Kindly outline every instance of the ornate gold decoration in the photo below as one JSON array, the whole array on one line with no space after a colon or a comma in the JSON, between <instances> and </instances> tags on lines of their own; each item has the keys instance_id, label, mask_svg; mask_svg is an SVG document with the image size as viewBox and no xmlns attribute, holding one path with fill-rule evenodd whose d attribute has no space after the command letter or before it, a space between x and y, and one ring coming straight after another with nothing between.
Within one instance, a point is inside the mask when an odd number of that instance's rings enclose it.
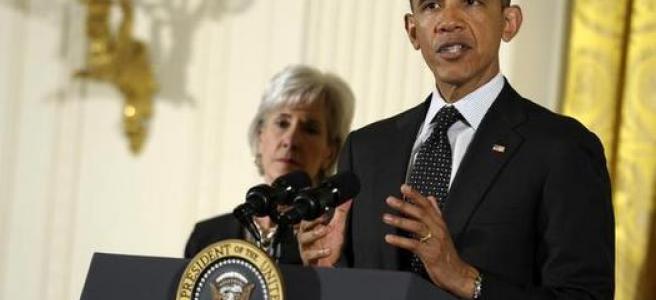
<instances>
[{"instance_id":1,"label":"ornate gold decoration","mask_svg":"<svg viewBox=\"0 0 656 300\"><path fill-rule=\"evenodd\" d=\"M268 255L255 245L242 240L231 239L215 243L207 247L193 257L183 272L180 279L175 300L226 299L261 299L284 300L284 289L283 278L276 264Z\"/></svg>"},{"instance_id":2,"label":"ornate gold decoration","mask_svg":"<svg viewBox=\"0 0 656 300\"><path fill-rule=\"evenodd\" d=\"M153 112L153 96L157 89L157 84L150 66L148 50L144 43L135 39L132 34L133 22L133 5L131 0L117 0L122 12L122 18L117 32L113 33L110 27L110 18L112 5L117 1L107 0L81 0L87 8L86 29L88 41L86 67L76 73L77 77L88 78L110 83L116 87L124 97L123 116L123 130L129 139L131 152L137 153L141 150L148 131L149 122Z\"/></svg>"},{"instance_id":3,"label":"ornate gold decoration","mask_svg":"<svg viewBox=\"0 0 656 300\"><path fill-rule=\"evenodd\" d=\"M576 117L599 135L604 144L610 165L614 166L613 181L613 194L616 217L616 300L656 299L656 253L656 203L656 0L579 0L575 2L569 51L563 112Z\"/></svg>"}]
</instances>

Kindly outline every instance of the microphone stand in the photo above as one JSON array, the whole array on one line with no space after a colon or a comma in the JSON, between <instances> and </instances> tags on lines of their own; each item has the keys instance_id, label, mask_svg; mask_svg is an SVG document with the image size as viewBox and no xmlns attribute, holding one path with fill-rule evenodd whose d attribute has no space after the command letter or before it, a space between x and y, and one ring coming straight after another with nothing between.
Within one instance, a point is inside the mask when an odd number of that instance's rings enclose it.
<instances>
[{"instance_id":1,"label":"microphone stand","mask_svg":"<svg viewBox=\"0 0 656 300\"><path fill-rule=\"evenodd\" d=\"M282 254L282 242L284 238L285 238L291 227L290 225L285 222L280 222L280 213L276 212L276 213L271 214L272 218L277 225L277 228L272 239L271 249L272 249L271 255L274 260L279 264ZM275 216L275 218L272 217Z\"/></svg>"},{"instance_id":2,"label":"microphone stand","mask_svg":"<svg viewBox=\"0 0 656 300\"><path fill-rule=\"evenodd\" d=\"M275 231L269 241L268 234L261 232L259 226L257 226L253 217L247 218L238 218L242 224L248 231L255 241L256 246L261 249L278 263L282 255L282 249L281 244L291 227L289 224L283 223L278 223L280 219L279 215L276 211L269 214L269 216L272 220L272 222L277 224Z\"/></svg>"},{"instance_id":3,"label":"microphone stand","mask_svg":"<svg viewBox=\"0 0 656 300\"><path fill-rule=\"evenodd\" d=\"M233 215L239 222L251 235L257 243L261 243L262 238L258 228L250 213L239 210L233 211Z\"/></svg>"}]
</instances>

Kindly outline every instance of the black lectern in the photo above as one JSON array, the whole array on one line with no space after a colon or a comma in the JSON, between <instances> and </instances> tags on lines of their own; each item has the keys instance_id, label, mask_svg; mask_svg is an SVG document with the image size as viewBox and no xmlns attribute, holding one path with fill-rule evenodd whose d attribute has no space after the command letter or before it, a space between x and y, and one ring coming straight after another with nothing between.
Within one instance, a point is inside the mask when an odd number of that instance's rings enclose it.
<instances>
[{"instance_id":1,"label":"black lectern","mask_svg":"<svg viewBox=\"0 0 656 300\"><path fill-rule=\"evenodd\" d=\"M286 299L293 300L308 299L339 300L360 299L434 299L438 300L457 299L417 276L410 273L374 270L331 268L308 268L299 266L281 265L280 268L285 281ZM80 300L113 300L117 299L130 300L155 300L174 299L180 276L189 260L170 258L148 257L96 253L93 257Z\"/></svg>"}]
</instances>

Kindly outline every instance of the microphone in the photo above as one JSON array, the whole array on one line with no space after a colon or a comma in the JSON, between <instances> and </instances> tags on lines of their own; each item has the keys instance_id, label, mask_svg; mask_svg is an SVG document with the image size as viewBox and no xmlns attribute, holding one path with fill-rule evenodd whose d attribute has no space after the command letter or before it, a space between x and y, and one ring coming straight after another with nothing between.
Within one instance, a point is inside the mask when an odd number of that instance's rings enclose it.
<instances>
[{"instance_id":1,"label":"microphone","mask_svg":"<svg viewBox=\"0 0 656 300\"><path fill-rule=\"evenodd\" d=\"M279 224L296 224L303 220L312 220L317 218L329 210L341 204L354 197L359 193L360 187L360 183L356 175L351 172L342 172L327 179L316 188L308 189L299 192L295 198L291 209L281 214L278 221Z\"/></svg>"},{"instance_id":2,"label":"microphone","mask_svg":"<svg viewBox=\"0 0 656 300\"><path fill-rule=\"evenodd\" d=\"M246 202L238 206L233 210L233 214L246 229L258 240L261 239L256 229L252 219L253 216L262 217L270 214L274 219L277 215L277 205L290 205L295 195L301 190L308 187L312 184L311 180L305 171L298 170L279 177L270 185L262 184L252 187L246 192Z\"/></svg>"}]
</instances>

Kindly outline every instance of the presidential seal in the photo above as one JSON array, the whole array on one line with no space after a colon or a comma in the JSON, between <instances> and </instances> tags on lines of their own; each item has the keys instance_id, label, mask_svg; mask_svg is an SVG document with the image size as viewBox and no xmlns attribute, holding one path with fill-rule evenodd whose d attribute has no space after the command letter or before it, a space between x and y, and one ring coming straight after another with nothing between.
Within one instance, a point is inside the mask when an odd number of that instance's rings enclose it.
<instances>
[{"instance_id":1,"label":"presidential seal","mask_svg":"<svg viewBox=\"0 0 656 300\"><path fill-rule=\"evenodd\" d=\"M284 293L282 276L274 261L264 252L256 246L243 240L226 240L211 245L199 252L190 262L181 276L176 295L176 300L284 300Z\"/></svg>"}]
</instances>

